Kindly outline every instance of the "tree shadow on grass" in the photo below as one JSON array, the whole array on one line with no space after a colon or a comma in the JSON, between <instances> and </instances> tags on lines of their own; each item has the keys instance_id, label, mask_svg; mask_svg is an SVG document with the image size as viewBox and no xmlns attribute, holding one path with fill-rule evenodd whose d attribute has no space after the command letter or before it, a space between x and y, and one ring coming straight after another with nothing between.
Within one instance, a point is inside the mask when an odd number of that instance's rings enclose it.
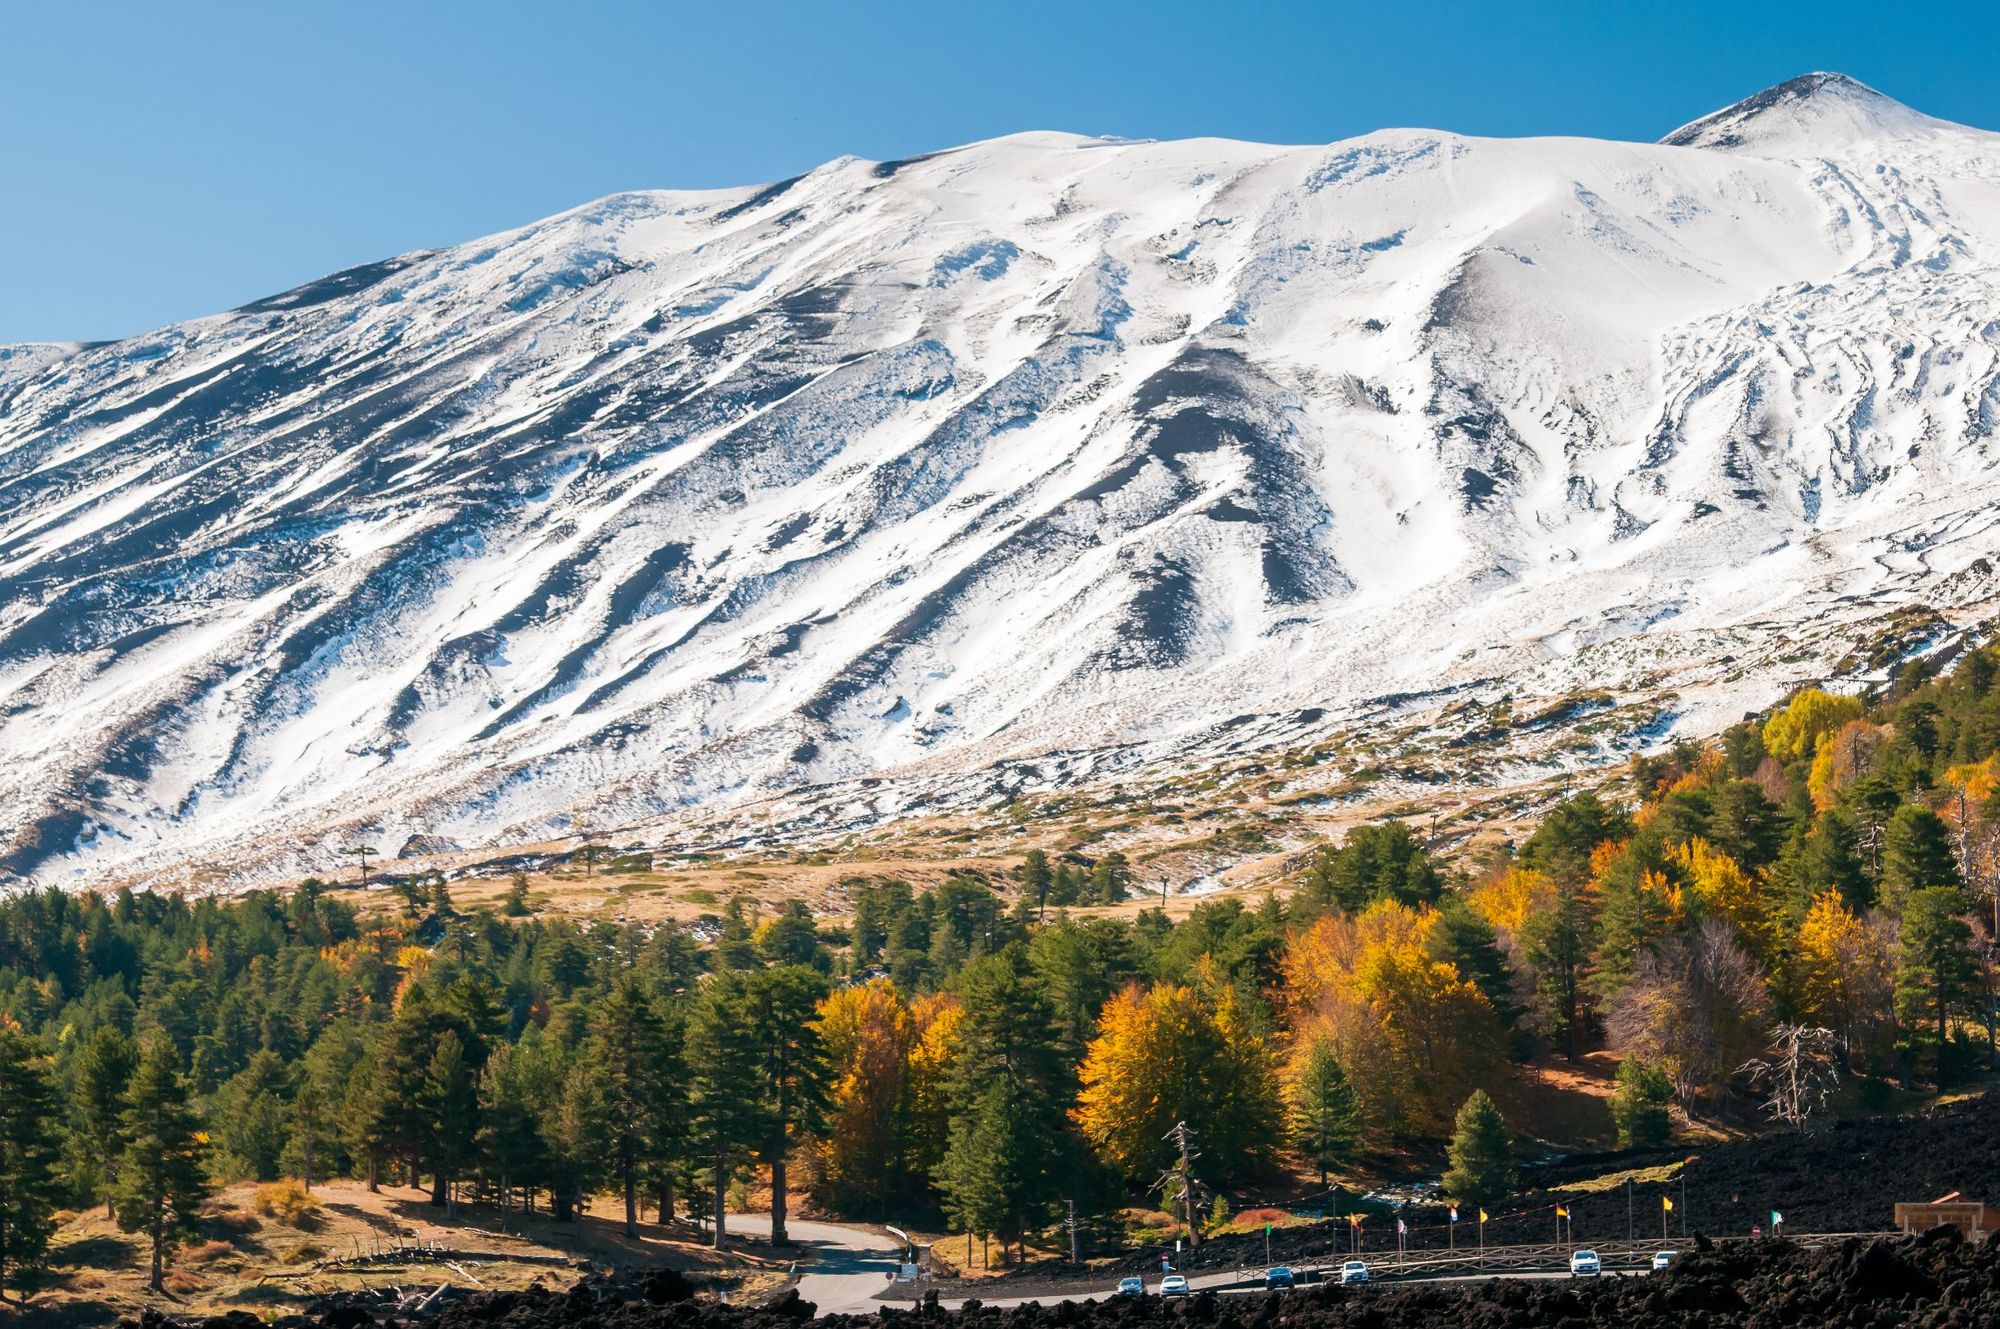
<instances>
[{"instance_id":1,"label":"tree shadow on grass","mask_svg":"<svg viewBox=\"0 0 2000 1329\"><path fill-rule=\"evenodd\" d=\"M89 1268L110 1269L127 1267L137 1259L141 1248L136 1240L109 1234L99 1234L72 1241L53 1247L49 1253L49 1263L54 1270Z\"/></svg>"},{"instance_id":2,"label":"tree shadow on grass","mask_svg":"<svg viewBox=\"0 0 2000 1329\"><path fill-rule=\"evenodd\" d=\"M24 1306L14 1299L0 1305L0 1323L17 1323L27 1329L94 1329L117 1324L121 1312L110 1303L94 1300L69 1300L58 1303L36 1298Z\"/></svg>"}]
</instances>

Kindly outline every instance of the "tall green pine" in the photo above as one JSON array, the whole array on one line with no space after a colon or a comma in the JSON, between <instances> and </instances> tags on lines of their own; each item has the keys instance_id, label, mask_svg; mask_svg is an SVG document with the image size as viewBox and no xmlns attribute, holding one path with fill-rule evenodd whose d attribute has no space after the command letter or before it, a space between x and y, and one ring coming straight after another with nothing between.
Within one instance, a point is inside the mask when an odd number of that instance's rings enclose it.
<instances>
[{"instance_id":1,"label":"tall green pine","mask_svg":"<svg viewBox=\"0 0 2000 1329\"><path fill-rule=\"evenodd\" d=\"M116 1198L117 1224L123 1232L144 1234L150 1245L149 1287L160 1292L165 1265L183 1241L199 1232L199 1210L213 1190L206 1170L208 1147L173 1045L165 1037L154 1037L143 1048L129 1090L123 1122L126 1144L119 1166Z\"/></svg>"},{"instance_id":2,"label":"tall green pine","mask_svg":"<svg viewBox=\"0 0 2000 1329\"><path fill-rule=\"evenodd\" d=\"M118 1164L126 1144L124 1120L126 1092L138 1064L138 1049L131 1039L114 1026L104 1025L94 1031L79 1057L74 1072L74 1104L77 1127L73 1144L103 1189L109 1215L115 1217L114 1193Z\"/></svg>"},{"instance_id":3,"label":"tall green pine","mask_svg":"<svg viewBox=\"0 0 2000 1329\"><path fill-rule=\"evenodd\" d=\"M688 1036L690 1146L710 1169L713 1194L713 1245L721 1250L726 1238L726 1200L729 1179L749 1151L768 1137L767 1102L761 1091L761 1057L752 1025L753 1015L745 973L726 969L716 974L703 988L690 1018Z\"/></svg>"},{"instance_id":4,"label":"tall green pine","mask_svg":"<svg viewBox=\"0 0 2000 1329\"><path fill-rule=\"evenodd\" d=\"M1359 1125L1356 1098L1329 1040L1317 1039L1309 1047L1295 1087L1292 1117L1293 1134L1303 1155L1318 1168L1321 1188L1326 1187L1329 1168L1353 1162L1359 1143Z\"/></svg>"},{"instance_id":5,"label":"tall green pine","mask_svg":"<svg viewBox=\"0 0 2000 1329\"><path fill-rule=\"evenodd\" d=\"M1499 1109L1484 1090L1475 1090L1458 1112L1454 1132L1448 1147L1449 1168L1441 1179L1445 1195L1463 1204L1483 1205L1505 1197L1513 1191L1518 1181L1511 1137Z\"/></svg>"},{"instance_id":6,"label":"tall green pine","mask_svg":"<svg viewBox=\"0 0 2000 1329\"><path fill-rule=\"evenodd\" d=\"M825 1126L830 1068L816 1025L817 1006L827 993L827 983L814 969L801 965L784 965L752 974L747 985L759 1079L757 1090L765 1102L753 1151L771 1172L771 1240L775 1246L788 1243L788 1161L794 1149Z\"/></svg>"},{"instance_id":7,"label":"tall green pine","mask_svg":"<svg viewBox=\"0 0 2000 1329\"><path fill-rule=\"evenodd\" d=\"M42 1045L6 1023L0 1021L0 1296L4 1296L10 1271L19 1287L21 1271L39 1268L55 1227L54 1213L62 1192L56 1161L59 1153L55 1130L57 1094Z\"/></svg>"}]
</instances>

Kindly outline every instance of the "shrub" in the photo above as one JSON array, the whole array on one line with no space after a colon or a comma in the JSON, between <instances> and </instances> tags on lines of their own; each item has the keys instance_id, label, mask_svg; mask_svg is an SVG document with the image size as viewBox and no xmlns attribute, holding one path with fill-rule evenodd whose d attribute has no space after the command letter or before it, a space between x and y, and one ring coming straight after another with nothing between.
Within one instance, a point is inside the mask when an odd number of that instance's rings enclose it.
<instances>
[{"instance_id":1,"label":"shrub","mask_svg":"<svg viewBox=\"0 0 2000 1329\"><path fill-rule=\"evenodd\" d=\"M320 1207L297 1180L286 1180L259 1187L253 1196L253 1206L259 1214L275 1218L289 1226L302 1230L311 1230L317 1226L321 1217Z\"/></svg>"},{"instance_id":2,"label":"shrub","mask_svg":"<svg viewBox=\"0 0 2000 1329\"><path fill-rule=\"evenodd\" d=\"M1637 1057L1627 1056L1620 1065L1617 1077L1618 1087L1611 1098L1610 1109L1616 1126L1618 1146L1622 1149L1653 1147L1668 1143L1671 1127L1668 1105L1674 1088L1664 1071L1644 1065Z\"/></svg>"}]
</instances>

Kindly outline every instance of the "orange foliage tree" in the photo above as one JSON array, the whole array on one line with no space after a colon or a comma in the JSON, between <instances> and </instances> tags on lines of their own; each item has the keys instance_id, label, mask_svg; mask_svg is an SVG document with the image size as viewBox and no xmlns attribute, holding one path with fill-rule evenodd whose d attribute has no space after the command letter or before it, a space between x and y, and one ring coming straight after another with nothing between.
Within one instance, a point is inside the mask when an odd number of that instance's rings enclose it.
<instances>
[{"instance_id":1,"label":"orange foliage tree","mask_svg":"<svg viewBox=\"0 0 2000 1329\"><path fill-rule=\"evenodd\" d=\"M1264 1037L1248 1026L1234 990L1226 985L1209 985L1203 990L1177 984L1160 984L1148 989L1133 984L1112 997L1103 1008L1098 1036L1090 1044L1081 1070L1082 1088L1073 1118L1098 1155L1130 1179L1148 1179L1166 1160L1170 1147L1162 1138L1178 1121L1186 1121L1201 1145L1206 1175L1217 1181L1254 1171L1272 1161L1282 1142L1283 1118L1276 1078Z\"/></svg>"}]
</instances>

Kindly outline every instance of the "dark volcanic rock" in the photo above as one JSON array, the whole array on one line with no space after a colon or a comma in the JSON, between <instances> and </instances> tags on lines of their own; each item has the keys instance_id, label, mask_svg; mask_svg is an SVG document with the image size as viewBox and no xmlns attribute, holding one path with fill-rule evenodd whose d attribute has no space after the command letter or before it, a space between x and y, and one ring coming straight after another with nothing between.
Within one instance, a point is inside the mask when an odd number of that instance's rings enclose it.
<instances>
[{"instance_id":1,"label":"dark volcanic rock","mask_svg":"<svg viewBox=\"0 0 2000 1329\"><path fill-rule=\"evenodd\" d=\"M1222 1329L1579 1329L1594 1325L1633 1329L1747 1329L1786 1325L1894 1325L1904 1329L1968 1329L2000 1322L2000 1242L1970 1244L1952 1228L1920 1238L1855 1239L1814 1252L1780 1240L1717 1245L1701 1240L1665 1273L1581 1282L1498 1280L1477 1284L1394 1285L1356 1289L1327 1286L1274 1296L1201 1294L1183 1303L1146 1299L939 1311L932 1305L826 1319L829 1329L881 1329L900 1324L948 1329L1186 1329L1195 1324ZM603 1289L581 1286L563 1294L536 1287L525 1292L477 1294L447 1304L421 1323L441 1329L786 1329L812 1317L815 1308L791 1290L766 1307L739 1307L682 1299L663 1304L609 1297ZM257 1319L241 1314L175 1323L150 1311L125 1329L256 1329ZM356 1329L371 1321L343 1312L287 1322L298 1329Z\"/></svg>"}]
</instances>

